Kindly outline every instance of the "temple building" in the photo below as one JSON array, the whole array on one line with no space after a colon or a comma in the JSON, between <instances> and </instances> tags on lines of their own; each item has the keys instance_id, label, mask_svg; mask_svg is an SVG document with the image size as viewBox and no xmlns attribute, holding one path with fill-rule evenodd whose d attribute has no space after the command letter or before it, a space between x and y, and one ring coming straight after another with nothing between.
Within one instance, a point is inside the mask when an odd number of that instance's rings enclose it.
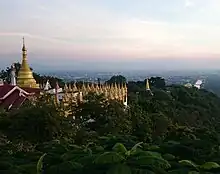
<instances>
[{"instance_id":1,"label":"temple building","mask_svg":"<svg viewBox=\"0 0 220 174\"><path fill-rule=\"evenodd\" d=\"M8 84L0 84L0 108L3 108L7 110L13 109L17 109L18 108L27 101L34 99L37 96L35 95L40 95L40 90L35 88L21 88L18 86L16 86Z\"/></svg>"},{"instance_id":2,"label":"temple building","mask_svg":"<svg viewBox=\"0 0 220 174\"><path fill-rule=\"evenodd\" d=\"M5 108L3 109L9 110L18 108L24 103L27 101L34 99L37 95L40 95L40 89L38 88L20 87L16 85L16 83L15 68L13 64L11 67L11 72L10 76L11 80L11 84L5 84L2 80L0 83L0 108Z\"/></svg>"},{"instance_id":3,"label":"temple building","mask_svg":"<svg viewBox=\"0 0 220 174\"><path fill-rule=\"evenodd\" d=\"M10 79L11 83L9 84L4 83L3 80L0 80L0 108L5 108L3 109L9 110L15 108L15 109L20 107L23 103L34 98L38 95L40 95L40 89L33 76L33 74L28 64L27 59L27 51L25 45L24 40L23 38L22 56L22 60L21 69L19 70L17 80L16 79L16 72L14 64L11 67Z\"/></svg>"}]
</instances>

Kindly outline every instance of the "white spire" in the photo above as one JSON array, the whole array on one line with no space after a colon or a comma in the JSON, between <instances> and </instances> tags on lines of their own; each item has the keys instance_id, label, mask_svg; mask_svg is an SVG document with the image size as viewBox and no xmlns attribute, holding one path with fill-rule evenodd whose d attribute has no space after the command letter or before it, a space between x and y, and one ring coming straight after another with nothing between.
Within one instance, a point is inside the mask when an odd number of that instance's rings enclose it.
<instances>
[{"instance_id":1,"label":"white spire","mask_svg":"<svg viewBox=\"0 0 220 174\"><path fill-rule=\"evenodd\" d=\"M4 83L3 79L0 79L0 86L4 85Z\"/></svg>"},{"instance_id":2,"label":"white spire","mask_svg":"<svg viewBox=\"0 0 220 174\"><path fill-rule=\"evenodd\" d=\"M51 89L51 85L50 84L48 79L45 85L44 90L48 90Z\"/></svg>"},{"instance_id":3,"label":"white spire","mask_svg":"<svg viewBox=\"0 0 220 174\"><path fill-rule=\"evenodd\" d=\"M11 85L16 86L16 81L15 68L14 64L12 64L11 69Z\"/></svg>"}]
</instances>

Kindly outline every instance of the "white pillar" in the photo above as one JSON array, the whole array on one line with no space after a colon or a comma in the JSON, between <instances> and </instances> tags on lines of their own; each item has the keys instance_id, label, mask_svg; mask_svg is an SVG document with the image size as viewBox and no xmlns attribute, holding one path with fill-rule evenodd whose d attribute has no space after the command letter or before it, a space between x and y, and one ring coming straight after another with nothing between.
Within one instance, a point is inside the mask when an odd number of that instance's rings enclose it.
<instances>
[{"instance_id":1,"label":"white pillar","mask_svg":"<svg viewBox=\"0 0 220 174\"><path fill-rule=\"evenodd\" d=\"M14 63L11 67L11 85L16 86L16 81L15 68Z\"/></svg>"}]
</instances>

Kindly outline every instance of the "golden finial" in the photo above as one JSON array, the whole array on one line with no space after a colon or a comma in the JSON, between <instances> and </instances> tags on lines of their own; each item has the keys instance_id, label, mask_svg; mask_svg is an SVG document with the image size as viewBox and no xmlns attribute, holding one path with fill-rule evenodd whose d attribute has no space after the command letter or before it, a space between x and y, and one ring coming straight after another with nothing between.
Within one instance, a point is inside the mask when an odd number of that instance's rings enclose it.
<instances>
[{"instance_id":1,"label":"golden finial","mask_svg":"<svg viewBox=\"0 0 220 174\"><path fill-rule=\"evenodd\" d=\"M103 87L101 83L99 86L98 84L99 91L101 95L103 92Z\"/></svg>"},{"instance_id":2,"label":"golden finial","mask_svg":"<svg viewBox=\"0 0 220 174\"><path fill-rule=\"evenodd\" d=\"M113 90L114 90L115 96L119 95L118 94L118 87L116 82L115 82Z\"/></svg>"},{"instance_id":3,"label":"golden finial","mask_svg":"<svg viewBox=\"0 0 220 174\"><path fill-rule=\"evenodd\" d=\"M89 83L87 83L87 90L88 92L92 90L91 89Z\"/></svg>"},{"instance_id":4,"label":"golden finial","mask_svg":"<svg viewBox=\"0 0 220 174\"><path fill-rule=\"evenodd\" d=\"M116 89L117 87L117 83L115 81L114 86Z\"/></svg>"},{"instance_id":5,"label":"golden finial","mask_svg":"<svg viewBox=\"0 0 220 174\"><path fill-rule=\"evenodd\" d=\"M98 84L94 85L94 91L97 95L98 94L100 93L98 85L96 85Z\"/></svg>"},{"instance_id":6,"label":"golden finial","mask_svg":"<svg viewBox=\"0 0 220 174\"><path fill-rule=\"evenodd\" d=\"M104 84L106 83L102 84L102 89L105 90L106 88L106 84Z\"/></svg>"},{"instance_id":7,"label":"golden finial","mask_svg":"<svg viewBox=\"0 0 220 174\"><path fill-rule=\"evenodd\" d=\"M95 89L93 82L91 85L91 91L93 91L94 93Z\"/></svg>"},{"instance_id":8,"label":"golden finial","mask_svg":"<svg viewBox=\"0 0 220 174\"><path fill-rule=\"evenodd\" d=\"M64 85L63 89L67 91L69 90L68 83L65 83L64 81ZM58 81L58 83L59 83L59 82Z\"/></svg>"},{"instance_id":9,"label":"golden finial","mask_svg":"<svg viewBox=\"0 0 220 174\"><path fill-rule=\"evenodd\" d=\"M127 88L126 82L125 82L123 87L126 88Z\"/></svg>"},{"instance_id":10,"label":"golden finial","mask_svg":"<svg viewBox=\"0 0 220 174\"><path fill-rule=\"evenodd\" d=\"M108 97L108 91L106 90L104 90L103 93L106 98Z\"/></svg>"},{"instance_id":11,"label":"golden finial","mask_svg":"<svg viewBox=\"0 0 220 174\"><path fill-rule=\"evenodd\" d=\"M86 88L84 82L85 81L82 81L82 85L80 90L83 94L84 96L86 93Z\"/></svg>"},{"instance_id":12,"label":"golden finial","mask_svg":"<svg viewBox=\"0 0 220 174\"><path fill-rule=\"evenodd\" d=\"M109 98L112 100L114 100L115 96L114 95L114 91L110 91L109 94Z\"/></svg>"},{"instance_id":13,"label":"golden finial","mask_svg":"<svg viewBox=\"0 0 220 174\"><path fill-rule=\"evenodd\" d=\"M100 88L98 84L95 85L96 89L98 89L99 91Z\"/></svg>"},{"instance_id":14,"label":"golden finial","mask_svg":"<svg viewBox=\"0 0 220 174\"><path fill-rule=\"evenodd\" d=\"M127 83L123 83L121 88L121 92L123 96L127 91L126 87L127 89L126 84Z\"/></svg>"},{"instance_id":15,"label":"golden finial","mask_svg":"<svg viewBox=\"0 0 220 174\"><path fill-rule=\"evenodd\" d=\"M86 88L83 80L82 85L82 90L85 90Z\"/></svg>"},{"instance_id":16,"label":"golden finial","mask_svg":"<svg viewBox=\"0 0 220 174\"><path fill-rule=\"evenodd\" d=\"M123 89L125 92L126 94L127 92L127 85L125 81L123 88Z\"/></svg>"},{"instance_id":17,"label":"golden finial","mask_svg":"<svg viewBox=\"0 0 220 174\"><path fill-rule=\"evenodd\" d=\"M114 99L118 99L118 92L116 91L114 91L113 95L114 93Z\"/></svg>"},{"instance_id":18,"label":"golden finial","mask_svg":"<svg viewBox=\"0 0 220 174\"><path fill-rule=\"evenodd\" d=\"M121 90L121 83L118 83L118 89Z\"/></svg>"},{"instance_id":19,"label":"golden finial","mask_svg":"<svg viewBox=\"0 0 220 174\"><path fill-rule=\"evenodd\" d=\"M69 89L70 93L72 91L72 87L70 82L69 84Z\"/></svg>"},{"instance_id":20,"label":"golden finial","mask_svg":"<svg viewBox=\"0 0 220 174\"><path fill-rule=\"evenodd\" d=\"M108 93L106 84L104 83L102 86L102 90L106 98L107 96L108 98Z\"/></svg>"},{"instance_id":21,"label":"golden finial","mask_svg":"<svg viewBox=\"0 0 220 174\"><path fill-rule=\"evenodd\" d=\"M73 86L73 91L78 91L78 89L76 85L76 84L75 80ZM84 86L84 83L83 84Z\"/></svg>"},{"instance_id":22,"label":"golden finial","mask_svg":"<svg viewBox=\"0 0 220 174\"><path fill-rule=\"evenodd\" d=\"M121 90L119 90L118 94L120 102L121 101L123 100L123 94Z\"/></svg>"},{"instance_id":23,"label":"golden finial","mask_svg":"<svg viewBox=\"0 0 220 174\"><path fill-rule=\"evenodd\" d=\"M64 87L64 91L67 92L68 91L68 87L66 83L65 83Z\"/></svg>"},{"instance_id":24,"label":"golden finial","mask_svg":"<svg viewBox=\"0 0 220 174\"><path fill-rule=\"evenodd\" d=\"M104 85L100 84L98 85L101 90L103 87L103 86Z\"/></svg>"}]
</instances>

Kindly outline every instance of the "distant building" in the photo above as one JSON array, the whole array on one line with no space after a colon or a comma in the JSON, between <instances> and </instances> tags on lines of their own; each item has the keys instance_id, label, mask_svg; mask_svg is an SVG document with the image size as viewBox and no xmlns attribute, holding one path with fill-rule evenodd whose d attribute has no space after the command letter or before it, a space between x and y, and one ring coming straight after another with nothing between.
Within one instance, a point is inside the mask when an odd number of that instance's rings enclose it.
<instances>
[{"instance_id":1,"label":"distant building","mask_svg":"<svg viewBox=\"0 0 220 174\"><path fill-rule=\"evenodd\" d=\"M202 86L203 82L202 80L197 80L195 84L194 83L194 87L199 88L197 89L201 89L201 84Z\"/></svg>"},{"instance_id":2,"label":"distant building","mask_svg":"<svg viewBox=\"0 0 220 174\"><path fill-rule=\"evenodd\" d=\"M188 88L192 88L193 85L190 83L186 83L188 84L183 85Z\"/></svg>"},{"instance_id":3,"label":"distant building","mask_svg":"<svg viewBox=\"0 0 220 174\"><path fill-rule=\"evenodd\" d=\"M201 84L202 86L203 82L202 80L197 80L195 84L193 85L190 83L185 84L184 86L188 88L190 88L194 87L198 89L201 89Z\"/></svg>"}]
</instances>

